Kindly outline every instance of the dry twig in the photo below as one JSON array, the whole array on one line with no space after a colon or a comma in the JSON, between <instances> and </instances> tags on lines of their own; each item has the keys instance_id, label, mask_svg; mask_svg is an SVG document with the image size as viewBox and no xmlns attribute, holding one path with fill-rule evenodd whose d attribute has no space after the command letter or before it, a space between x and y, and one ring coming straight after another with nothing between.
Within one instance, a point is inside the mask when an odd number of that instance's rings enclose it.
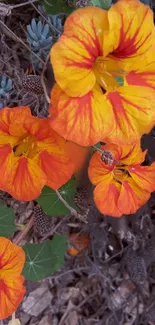
<instances>
[{"instance_id":1,"label":"dry twig","mask_svg":"<svg viewBox=\"0 0 155 325\"><path fill-rule=\"evenodd\" d=\"M87 223L87 222L85 217L79 214L78 213L75 209L71 207L61 195L59 191L57 190L56 189L56 193L61 202L62 202L71 213L72 215L79 219L79 220L84 222Z\"/></svg>"},{"instance_id":2,"label":"dry twig","mask_svg":"<svg viewBox=\"0 0 155 325\"><path fill-rule=\"evenodd\" d=\"M23 232L22 231L16 239L15 239L14 243L17 245L21 244L20 243L26 236L32 227L34 223L34 215L32 215L30 219Z\"/></svg>"}]
</instances>

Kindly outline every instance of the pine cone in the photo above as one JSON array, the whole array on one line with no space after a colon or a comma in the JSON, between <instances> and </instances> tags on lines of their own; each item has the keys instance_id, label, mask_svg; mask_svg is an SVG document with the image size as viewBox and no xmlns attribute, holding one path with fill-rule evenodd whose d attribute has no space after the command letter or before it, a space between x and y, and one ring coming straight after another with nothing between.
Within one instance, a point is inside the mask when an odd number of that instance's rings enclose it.
<instances>
[{"instance_id":1,"label":"pine cone","mask_svg":"<svg viewBox=\"0 0 155 325\"><path fill-rule=\"evenodd\" d=\"M90 204L88 202L88 193L87 189L83 188L85 187L79 187L81 188L77 188L77 191L74 197L74 202L79 209L80 214L84 217L86 218L90 210Z\"/></svg>"},{"instance_id":2,"label":"pine cone","mask_svg":"<svg viewBox=\"0 0 155 325\"><path fill-rule=\"evenodd\" d=\"M155 263L155 241L154 234L151 238L146 241L146 246L144 250L143 255L145 262L148 268L154 261Z\"/></svg>"},{"instance_id":3,"label":"pine cone","mask_svg":"<svg viewBox=\"0 0 155 325\"><path fill-rule=\"evenodd\" d=\"M24 76L22 80L22 88L28 92L31 93L38 95L43 95L44 93L43 86L42 88L41 80L40 76L36 75L27 75L29 76Z\"/></svg>"},{"instance_id":4,"label":"pine cone","mask_svg":"<svg viewBox=\"0 0 155 325\"><path fill-rule=\"evenodd\" d=\"M127 255L126 259L126 263L127 269L132 281L137 284L143 284L145 281L147 277L147 271L145 262L143 257L138 255L137 252L132 250Z\"/></svg>"},{"instance_id":5,"label":"pine cone","mask_svg":"<svg viewBox=\"0 0 155 325\"><path fill-rule=\"evenodd\" d=\"M34 209L34 230L38 235L43 237L44 236L48 234L52 229L54 225L54 222L52 217L46 215L39 206L36 206Z\"/></svg>"}]
</instances>

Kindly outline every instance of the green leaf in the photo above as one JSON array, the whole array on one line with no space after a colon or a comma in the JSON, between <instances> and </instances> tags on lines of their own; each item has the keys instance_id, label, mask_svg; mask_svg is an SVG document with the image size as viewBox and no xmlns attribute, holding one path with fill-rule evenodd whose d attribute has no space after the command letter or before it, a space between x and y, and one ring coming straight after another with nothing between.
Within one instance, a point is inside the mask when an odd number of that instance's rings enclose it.
<instances>
[{"instance_id":1,"label":"green leaf","mask_svg":"<svg viewBox=\"0 0 155 325\"><path fill-rule=\"evenodd\" d=\"M62 12L66 12L67 13L71 11L72 8L73 10L76 9L70 6L66 3L65 4L64 0L44 0L43 3L44 6L47 13L50 14L54 15Z\"/></svg>"},{"instance_id":2,"label":"green leaf","mask_svg":"<svg viewBox=\"0 0 155 325\"><path fill-rule=\"evenodd\" d=\"M4 205L0 202L0 236L8 237L10 235L14 232L16 231L16 227L14 221L14 210L11 208L9 208Z\"/></svg>"},{"instance_id":3,"label":"green leaf","mask_svg":"<svg viewBox=\"0 0 155 325\"><path fill-rule=\"evenodd\" d=\"M55 191L50 188L45 186L43 189L42 194L38 197L36 201L37 201L43 210L47 215L70 215L70 212L66 207L60 200L57 195ZM59 187L59 191L62 196L67 202L70 205L74 208L76 208L73 199L75 194L77 182L73 179L71 179L71 180L60 188Z\"/></svg>"},{"instance_id":4,"label":"green leaf","mask_svg":"<svg viewBox=\"0 0 155 325\"><path fill-rule=\"evenodd\" d=\"M49 240L39 244L27 244L23 246L26 256L26 260L23 272L24 277L28 280L33 281L39 281L48 276L49 276L60 269L63 266L64 262L64 255L67 249L67 241L65 236L63 235L56 235L51 241Z\"/></svg>"},{"instance_id":5,"label":"green leaf","mask_svg":"<svg viewBox=\"0 0 155 325\"><path fill-rule=\"evenodd\" d=\"M91 4L96 7L99 7L105 10L108 10L111 6L112 0L91 0L90 3Z\"/></svg>"}]
</instances>

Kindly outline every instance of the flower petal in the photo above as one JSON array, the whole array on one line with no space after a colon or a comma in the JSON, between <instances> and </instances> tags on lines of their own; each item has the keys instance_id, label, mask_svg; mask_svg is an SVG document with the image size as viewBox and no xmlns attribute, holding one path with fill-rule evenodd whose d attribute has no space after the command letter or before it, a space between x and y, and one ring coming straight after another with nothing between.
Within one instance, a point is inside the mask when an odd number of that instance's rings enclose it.
<instances>
[{"instance_id":1,"label":"flower petal","mask_svg":"<svg viewBox=\"0 0 155 325\"><path fill-rule=\"evenodd\" d=\"M25 135L26 131L24 126L24 122L29 118L32 116L30 108L26 106L20 106L18 107L14 107L13 109L9 109L9 133L13 136L17 137L21 137L21 136Z\"/></svg>"},{"instance_id":2,"label":"flower petal","mask_svg":"<svg viewBox=\"0 0 155 325\"><path fill-rule=\"evenodd\" d=\"M140 144L140 142L137 142L136 144L129 146L121 146L122 152L121 158L120 161L122 164L129 165L139 163L140 165L143 161L144 162L147 150L143 151L142 150Z\"/></svg>"},{"instance_id":3,"label":"flower petal","mask_svg":"<svg viewBox=\"0 0 155 325\"><path fill-rule=\"evenodd\" d=\"M115 217L120 217L122 214L120 210L119 211L118 201L119 195L121 188L121 184L118 183L114 181L110 183L108 182L110 181L105 179L103 183L103 181L99 184L96 187L94 191L94 200L97 207L101 213Z\"/></svg>"},{"instance_id":4,"label":"flower petal","mask_svg":"<svg viewBox=\"0 0 155 325\"><path fill-rule=\"evenodd\" d=\"M6 238L0 236L0 293L1 291L0 298L0 319L4 319L11 315L15 312L19 304L22 300L25 293L25 289L22 285L24 281L24 277L20 276L24 266L25 260L25 254L22 248L16 245Z\"/></svg>"},{"instance_id":5,"label":"flower petal","mask_svg":"<svg viewBox=\"0 0 155 325\"><path fill-rule=\"evenodd\" d=\"M155 102L155 92L151 88L134 86L118 87L117 91L111 92L105 95L107 99L111 105L114 114L113 125L114 128L110 134L106 139L106 142L111 142L116 143L120 145L127 144L127 145L132 144L140 140L141 135L150 131L153 126L155 122L155 108L154 110Z\"/></svg>"},{"instance_id":6,"label":"flower petal","mask_svg":"<svg viewBox=\"0 0 155 325\"><path fill-rule=\"evenodd\" d=\"M109 181L109 184L113 179L112 173L113 166L106 165L102 160L99 152L95 152L91 158L89 165L88 171L88 175L90 180L92 183L92 184L97 185L101 182L103 181L104 182L106 178L106 181ZM104 150L104 147L102 147L100 148Z\"/></svg>"},{"instance_id":7,"label":"flower petal","mask_svg":"<svg viewBox=\"0 0 155 325\"><path fill-rule=\"evenodd\" d=\"M14 165L13 163L12 168L11 183L8 188L8 192L16 199L18 200L29 201L34 199L38 197L41 193L42 188L43 188L46 183L46 178L45 174L34 160L25 158L26 157L22 157L14 160Z\"/></svg>"},{"instance_id":8,"label":"flower petal","mask_svg":"<svg viewBox=\"0 0 155 325\"><path fill-rule=\"evenodd\" d=\"M145 53L138 61L138 66L135 70L131 69L131 70L125 77L125 82L129 85L133 85L149 87L153 88L155 91L155 60L154 55L155 51L155 47L153 46L150 50Z\"/></svg>"},{"instance_id":9,"label":"flower petal","mask_svg":"<svg viewBox=\"0 0 155 325\"><path fill-rule=\"evenodd\" d=\"M1 291L0 300L0 319L4 319L7 318L13 314L17 309L19 305L22 301L25 293L26 291L25 287L22 286L24 281L24 277L19 275L20 276L15 276L15 278L13 275L6 277L4 279L0 279L0 293Z\"/></svg>"},{"instance_id":10,"label":"flower petal","mask_svg":"<svg viewBox=\"0 0 155 325\"><path fill-rule=\"evenodd\" d=\"M73 164L70 158L62 148L58 148L60 149L56 152L41 151L38 156L38 163L40 167L44 172L47 178L46 185L50 187L55 190L62 186L63 185L71 178L73 174L75 169Z\"/></svg>"},{"instance_id":11,"label":"flower petal","mask_svg":"<svg viewBox=\"0 0 155 325\"><path fill-rule=\"evenodd\" d=\"M37 146L39 150L45 151L46 150L55 156L55 155L59 158L60 155L60 160L62 160L62 155L65 155L69 161L73 163L75 171L81 168L84 164L86 159L89 154L89 148L82 147L77 144L70 141L67 141L52 129L49 125L49 121L48 120L48 124L45 129L46 131L47 129L47 135L39 141L37 142ZM39 138L41 134L37 134L37 138Z\"/></svg>"},{"instance_id":12,"label":"flower petal","mask_svg":"<svg viewBox=\"0 0 155 325\"><path fill-rule=\"evenodd\" d=\"M0 272L1 276L0 277L4 274L3 273L8 275L8 276L12 274L16 275L21 273L23 269L25 261L25 253L22 248L11 242L11 241L4 237L0 237Z\"/></svg>"},{"instance_id":13,"label":"flower petal","mask_svg":"<svg viewBox=\"0 0 155 325\"><path fill-rule=\"evenodd\" d=\"M88 157L90 154L90 148L81 147L75 143L68 141L66 143L66 151L75 167L75 171L77 171L83 169Z\"/></svg>"},{"instance_id":14,"label":"flower petal","mask_svg":"<svg viewBox=\"0 0 155 325\"><path fill-rule=\"evenodd\" d=\"M49 126L48 119L42 119L34 116L30 116L30 117L26 119L24 123L24 127L27 133L34 137L39 141L49 138L51 133L52 133L50 128Z\"/></svg>"},{"instance_id":15,"label":"flower petal","mask_svg":"<svg viewBox=\"0 0 155 325\"><path fill-rule=\"evenodd\" d=\"M136 165L132 165L128 167L128 170L132 178L137 185L141 188L150 192L151 192L155 191L155 163L151 163L153 164L150 166L142 166L138 164Z\"/></svg>"},{"instance_id":16,"label":"flower petal","mask_svg":"<svg viewBox=\"0 0 155 325\"><path fill-rule=\"evenodd\" d=\"M98 86L95 86L91 92L82 97L78 97L74 98L69 97L60 89L58 85L55 85L52 91L52 107L50 108L51 118L50 124L53 129L66 139L77 143L80 145L86 146L93 145L102 139L103 139L112 131L113 127L113 117L112 106L109 100L107 100Z\"/></svg>"},{"instance_id":17,"label":"flower petal","mask_svg":"<svg viewBox=\"0 0 155 325\"><path fill-rule=\"evenodd\" d=\"M142 152L141 146L139 141L132 145L121 145L121 146L114 144L109 143L105 145L100 148L102 150L106 150L110 151L113 155L114 160L118 161L122 164L129 165L139 163L139 164L143 162L145 160L146 150Z\"/></svg>"},{"instance_id":18,"label":"flower petal","mask_svg":"<svg viewBox=\"0 0 155 325\"><path fill-rule=\"evenodd\" d=\"M9 125L10 127L10 113L11 109L6 107L1 110L0 111L0 145L11 143L9 144L14 145L16 143L17 139L17 137L10 134Z\"/></svg>"},{"instance_id":19,"label":"flower petal","mask_svg":"<svg viewBox=\"0 0 155 325\"><path fill-rule=\"evenodd\" d=\"M121 188L120 195L117 202L118 206L122 213L123 214L131 214L136 213L137 210L147 202L150 196L150 193L143 188L143 189L138 186L137 185L131 178L128 178L128 180L123 181Z\"/></svg>"},{"instance_id":20,"label":"flower petal","mask_svg":"<svg viewBox=\"0 0 155 325\"><path fill-rule=\"evenodd\" d=\"M51 61L53 66L55 78L60 87L70 96L83 96L91 90L95 84L96 80L95 76L92 70L94 64L97 57L102 55L103 32L108 28L107 12L99 8L91 7L81 8L73 12L67 19L64 28L64 32L63 34L51 49Z\"/></svg>"},{"instance_id":21,"label":"flower petal","mask_svg":"<svg viewBox=\"0 0 155 325\"><path fill-rule=\"evenodd\" d=\"M103 49L107 47L111 46L111 54L117 58L122 59L133 58L146 52L154 43L154 34L155 32L153 18L153 13L151 9L147 6L136 0L119 0L116 4L112 6L108 12L109 30L105 38Z\"/></svg>"},{"instance_id":22,"label":"flower petal","mask_svg":"<svg viewBox=\"0 0 155 325\"><path fill-rule=\"evenodd\" d=\"M1 147L0 148L0 167L1 165L0 172L0 190L7 191L8 191L9 184L10 186L12 182L12 171L14 163L14 156L12 152L12 149L10 145L5 145Z\"/></svg>"}]
</instances>

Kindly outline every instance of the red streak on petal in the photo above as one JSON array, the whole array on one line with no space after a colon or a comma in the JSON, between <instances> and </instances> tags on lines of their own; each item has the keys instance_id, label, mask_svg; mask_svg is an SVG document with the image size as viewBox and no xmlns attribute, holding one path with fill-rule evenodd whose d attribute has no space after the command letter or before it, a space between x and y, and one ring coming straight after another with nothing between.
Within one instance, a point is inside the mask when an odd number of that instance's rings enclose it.
<instances>
[{"instance_id":1,"label":"red streak on petal","mask_svg":"<svg viewBox=\"0 0 155 325\"><path fill-rule=\"evenodd\" d=\"M1 255L0 256L0 270L2 270L8 263L9 260L9 264L10 262L9 257L8 259L5 263L2 263L3 258L5 255L8 248L10 244L9 240L5 248L5 249Z\"/></svg>"},{"instance_id":2,"label":"red streak on petal","mask_svg":"<svg viewBox=\"0 0 155 325\"><path fill-rule=\"evenodd\" d=\"M77 35L73 35L71 36L77 43L79 42L82 46L82 47L84 46L86 50L90 55L90 58L87 58L83 56L72 48L68 48L70 47L67 45L68 49L69 49L77 55L84 61L80 62L76 62L70 63L70 62L65 66L74 66L83 68L87 69L91 69L93 66L97 57L100 56L102 56L103 52L96 32L96 27L95 29L93 18L91 21L92 26L95 36L95 38L93 38L91 34L86 30L85 31L85 32L90 39L92 40L94 45L88 43L83 40L80 39ZM77 24L76 25L79 31L81 30L82 35L83 33L83 29L81 25Z\"/></svg>"},{"instance_id":3,"label":"red streak on petal","mask_svg":"<svg viewBox=\"0 0 155 325\"><path fill-rule=\"evenodd\" d=\"M142 72L137 74L135 71L131 71L131 73L130 71L126 77L127 82L129 85L133 85L144 86L148 87L148 86L154 89L155 89L155 85L151 85L151 81L155 83L155 76L155 72ZM151 75L152 77L153 75L154 79L151 79ZM147 80L148 77L148 82ZM146 77L146 81L145 79Z\"/></svg>"},{"instance_id":4,"label":"red streak on petal","mask_svg":"<svg viewBox=\"0 0 155 325\"><path fill-rule=\"evenodd\" d=\"M151 33L148 34L143 41L142 43L140 38L136 43L136 38L137 38L148 12L149 12L149 7L145 14L145 16L142 21L132 38L129 38L127 35L132 25L133 22L134 24L134 17L136 16L136 12L135 14L130 22L125 34L123 28L124 23L122 14L121 13L122 26L120 30L120 38L119 45L117 49L113 51L113 55L119 58L126 58L131 56L135 54L136 56L136 53L140 47L144 46L143 45L147 40L150 37Z\"/></svg>"},{"instance_id":5,"label":"red streak on petal","mask_svg":"<svg viewBox=\"0 0 155 325\"><path fill-rule=\"evenodd\" d=\"M107 96L107 97L110 101L112 105L113 109L113 110L115 117L116 122L120 129L121 127L122 129L120 118L119 120L119 116L125 117L124 118L124 122L126 119L126 121L130 126L133 130L134 130L134 129L131 124L126 113L125 109L123 105L123 100L125 99L121 97L119 93L115 92L111 93L110 92ZM133 106L133 103L132 104Z\"/></svg>"},{"instance_id":6,"label":"red streak on petal","mask_svg":"<svg viewBox=\"0 0 155 325\"><path fill-rule=\"evenodd\" d=\"M75 99L75 107L73 103L73 98L68 99L65 103L62 110L64 110L71 106L75 111L74 117L73 119L72 126L71 126L67 136L73 131L76 126L77 121L80 119L80 115L83 121L84 116L89 114L89 117L90 125L92 125L92 110L91 99L93 95L91 91L89 93L82 97L80 97L77 99ZM80 128L79 131L80 133ZM78 137L78 134L77 135Z\"/></svg>"}]
</instances>

